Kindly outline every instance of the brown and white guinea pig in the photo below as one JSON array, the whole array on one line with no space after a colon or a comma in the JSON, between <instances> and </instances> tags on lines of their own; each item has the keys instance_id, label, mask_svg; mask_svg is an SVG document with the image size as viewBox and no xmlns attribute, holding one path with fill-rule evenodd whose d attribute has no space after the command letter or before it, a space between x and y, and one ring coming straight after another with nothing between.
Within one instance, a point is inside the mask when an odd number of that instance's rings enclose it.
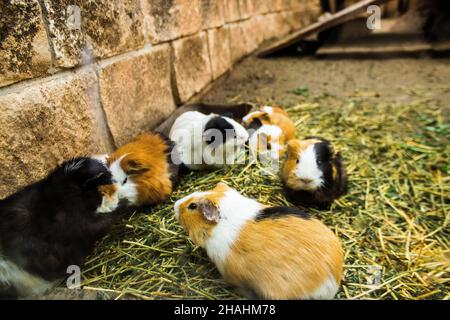
<instances>
[{"instance_id":1,"label":"brown and white guinea pig","mask_svg":"<svg viewBox=\"0 0 450 320\"><path fill-rule=\"evenodd\" d=\"M251 150L257 150L260 155L267 156L269 153L271 158L281 158L285 152L285 143L290 140L295 138L296 132L295 124L289 118L286 111L277 107L265 106L260 108L260 110L249 113L243 118L243 122L250 135L249 146Z\"/></svg>"},{"instance_id":2,"label":"brown and white guinea pig","mask_svg":"<svg viewBox=\"0 0 450 320\"><path fill-rule=\"evenodd\" d=\"M173 142L160 133L145 133L140 135L131 142L121 147L107 157L106 162L116 182L118 198L128 200L132 205L141 206L157 204L167 199L178 181L178 170L179 166L173 161L175 157L175 151L173 148Z\"/></svg>"},{"instance_id":3,"label":"brown and white guinea pig","mask_svg":"<svg viewBox=\"0 0 450 320\"><path fill-rule=\"evenodd\" d=\"M303 140L293 140L289 141L287 147L288 151L288 155L282 171L282 179L288 192L288 196L294 202L307 205L315 205L319 207L327 207L337 198L344 194L347 189L347 177L341 154L337 152L329 141L319 137L308 137Z\"/></svg>"},{"instance_id":4,"label":"brown and white guinea pig","mask_svg":"<svg viewBox=\"0 0 450 320\"><path fill-rule=\"evenodd\" d=\"M179 116L174 123L171 129L169 137L175 144L181 162L190 170L202 170L222 167L226 165L234 164L245 151L244 147L248 139L248 134L244 127L231 118L215 114L206 114L196 111L188 111Z\"/></svg>"},{"instance_id":5,"label":"brown and white guinea pig","mask_svg":"<svg viewBox=\"0 0 450 320\"><path fill-rule=\"evenodd\" d=\"M93 251L96 242L109 232L113 224L133 213L132 207L116 203L114 210L107 213L103 207L105 194L109 196L115 194L115 188L111 173L103 163L91 157L80 157L65 162L56 168L45 178L26 187L12 195L0 201L0 298L13 298L39 294L50 288L67 275L67 268L72 265L82 266L87 256Z\"/></svg>"},{"instance_id":6,"label":"brown and white guinea pig","mask_svg":"<svg viewBox=\"0 0 450 320\"><path fill-rule=\"evenodd\" d=\"M270 299L332 299L338 290L343 275L343 252L338 238L323 224L306 213L296 208L282 207L269 207L242 195L237 191L220 182L214 189L203 192L196 192L177 201L174 207L176 218L185 229L194 243L204 248L226 281L251 297Z\"/></svg>"}]
</instances>

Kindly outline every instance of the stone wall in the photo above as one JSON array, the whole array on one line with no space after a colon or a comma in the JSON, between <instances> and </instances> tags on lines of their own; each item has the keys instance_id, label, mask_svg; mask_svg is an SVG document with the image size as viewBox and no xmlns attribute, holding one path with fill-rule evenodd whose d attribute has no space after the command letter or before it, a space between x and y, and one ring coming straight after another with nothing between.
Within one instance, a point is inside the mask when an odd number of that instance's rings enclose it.
<instances>
[{"instance_id":1,"label":"stone wall","mask_svg":"<svg viewBox=\"0 0 450 320\"><path fill-rule=\"evenodd\" d=\"M152 129L173 111L177 106L187 102L226 72L241 59L255 50L265 41L282 36L312 22L319 14L319 0L105 0L0 0L0 199L21 187L43 177L54 166L64 160L78 155L109 152L128 141L141 132Z\"/></svg>"}]
</instances>

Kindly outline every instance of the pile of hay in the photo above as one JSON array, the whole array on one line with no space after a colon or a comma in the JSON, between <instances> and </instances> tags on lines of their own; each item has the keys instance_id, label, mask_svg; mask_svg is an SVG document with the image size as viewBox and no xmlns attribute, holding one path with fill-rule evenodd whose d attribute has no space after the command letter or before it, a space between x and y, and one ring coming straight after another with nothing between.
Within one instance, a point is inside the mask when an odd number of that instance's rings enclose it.
<instances>
[{"instance_id":1,"label":"pile of hay","mask_svg":"<svg viewBox=\"0 0 450 320\"><path fill-rule=\"evenodd\" d=\"M344 157L349 177L349 193L337 201L329 211L309 210L339 236L345 249L345 279L337 298L350 299L450 299L449 281L450 277L449 178L449 153L448 140L450 127L442 110L430 100L418 97L417 102L406 105L373 104L360 97L353 97L343 106L330 108L327 104L306 103L286 108L298 127L298 136L319 135L333 141ZM268 174L255 162L230 169L204 173L193 173L182 179L181 183L168 202L155 208L149 212L137 213L124 226L118 226L113 233L100 243L83 270L85 288L113 294L116 298L133 297L149 299L168 298L215 299L240 297L223 280L203 250L193 245L173 216L173 202L191 192L210 188L220 181L224 181L244 194L265 203L274 205L289 204L283 196L279 176Z\"/></svg>"}]
</instances>

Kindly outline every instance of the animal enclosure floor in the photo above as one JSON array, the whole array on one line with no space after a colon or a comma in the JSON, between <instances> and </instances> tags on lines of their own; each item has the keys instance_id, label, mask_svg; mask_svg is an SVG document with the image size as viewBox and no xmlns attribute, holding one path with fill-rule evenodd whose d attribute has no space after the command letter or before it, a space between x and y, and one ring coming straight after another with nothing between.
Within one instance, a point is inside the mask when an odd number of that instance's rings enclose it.
<instances>
[{"instance_id":1,"label":"animal enclosure floor","mask_svg":"<svg viewBox=\"0 0 450 320\"><path fill-rule=\"evenodd\" d=\"M450 59L318 60L311 58L279 57L265 60L250 58L239 65L207 94L204 100L211 102L250 102L260 105L284 106L296 124L299 136L320 135L334 142L343 155L349 176L349 192L326 211L310 210L313 215L321 220L340 237L345 251L345 276L337 299L450 299L449 165L449 138ZM124 225L117 226L112 233L101 242L82 270L84 288L111 298L141 298L145 299L178 298L211 299L240 297L232 288L226 285L202 249L194 246L173 216L173 202L194 191L208 189L223 180L246 195L268 204L280 205L288 204L282 193L279 177L254 162L230 168L204 173L192 173L183 179L169 201L151 210L136 214Z\"/></svg>"}]
</instances>

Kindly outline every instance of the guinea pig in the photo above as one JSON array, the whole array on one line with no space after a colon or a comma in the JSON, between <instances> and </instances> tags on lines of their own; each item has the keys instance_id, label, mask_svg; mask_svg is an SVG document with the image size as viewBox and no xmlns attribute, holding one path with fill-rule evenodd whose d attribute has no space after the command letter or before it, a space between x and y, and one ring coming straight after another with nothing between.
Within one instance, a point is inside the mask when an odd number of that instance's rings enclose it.
<instances>
[{"instance_id":1,"label":"guinea pig","mask_svg":"<svg viewBox=\"0 0 450 320\"><path fill-rule=\"evenodd\" d=\"M193 242L206 250L207 254L227 282L237 287L251 297L267 299L332 299L337 292L343 275L343 252L338 238L323 224L306 213L296 208L282 207L269 207L242 195L234 189L220 182L214 189L203 192L196 192L177 201L174 207L175 217L188 233Z\"/></svg>"},{"instance_id":2,"label":"guinea pig","mask_svg":"<svg viewBox=\"0 0 450 320\"><path fill-rule=\"evenodd\" d=\"M280 127L285 137L286 142L290 140L295 138L296 133L296 129L295 125L284 110L276 107L265 106L256 111L252 112L246 115L243 119L244 126L248 129L258 130L261 126L266 125L274 125Z\"/></svg>"},{"instance_id":3,"label":"guinea pig","mask_svg":"<svg viewBox=\"0 0 450 320\"><path fill-rule=\"evenodd\" d=\"M172 141L160 133L144 133L135 138L133 141L119 148L114 152L108 156L106 162L112 173L113 177L117 182L117 193L119 199L125 199L133 205L139 206L152 205L160 203L166 200L172 192L178 181L178 177L179 165L175 163L176 158L176 152Z\"/></svg>"},{"instance_id":4,"label":"guinea pig","mask_svg":"<svg viewBox=\"0 0 450 320\"><path fill-rule=\"evenodd\" d=\"M170 132L170 139L175 142L176 148L181 162L190 170L201 170L213 168L219 168L229 164L234 164L243 153L245 144L248 139L248 133L239 123L230 118L213 114L206 115L196 111L190 111L184 113L176 119Z\"/></svg>"},{"instance_id":5,"label":"guinea pig","mask_svg":"<svg viewBox=\"0 0 450 320\"><path fill-rule=\"evenodd\" d=\"M249 141L249 146L250 150L254 151L256 156L258 156L260 161L275 161L279 160L284 156L286 148L285 145L285 137L280 127L273 125L262 125L250 136Z\"/></svg>"},{"instance_id":6,"label":"guinea pig","mask_svg":"<svg viewBox=\"0 0 450 320\"><path fill-rule=\"evenodd\" d=\"M286 188L289 197L294 202L309 205L315 205L319 207L327 207L337 198L344 194L347 189L347 177L342 158L339 152L336 152L330 142L320 137L308 137L303 140L293 140L289 141L287 146L288 152L287 159L282 170L282 179Z\"/></svg>"},{"instance_id":7,"label":"guinea pig","mask_svg":"<svg viewBox=\"0 0 450 320\"><path fill-rule=\"evenodd\" d=\"M0 296L12 298L42 293L53 286L56 281L66 276L67 268L72 265L81 266L92 251L96 242L108 233L112 225L133 212L133 208L116 203L112 211L106 214L105 209L99 210L104 202L102 198L114 192L114 183L111 173L104 164L95 159L87 157L79 157L61 164L45 178L28 186L12 195L0 201Z\"/></svg>"},{"instance_id":8,"label":"guinea pig","mask_svg":"<svg viewBox=\"0 0 450 320\"><path fill-rule=\"evenodd\" d=\"M164 121L154 130L157 132L159 132L168 137L175 121L183 114L187 112L197 111L206 115L213 114L224 116L231 118L237 122L241 122L243 117L252 109L252 105L246 103L225 105L223 104L215 104L195 103L182 106L178 108Z\"/></svg>"}]
</instances>

